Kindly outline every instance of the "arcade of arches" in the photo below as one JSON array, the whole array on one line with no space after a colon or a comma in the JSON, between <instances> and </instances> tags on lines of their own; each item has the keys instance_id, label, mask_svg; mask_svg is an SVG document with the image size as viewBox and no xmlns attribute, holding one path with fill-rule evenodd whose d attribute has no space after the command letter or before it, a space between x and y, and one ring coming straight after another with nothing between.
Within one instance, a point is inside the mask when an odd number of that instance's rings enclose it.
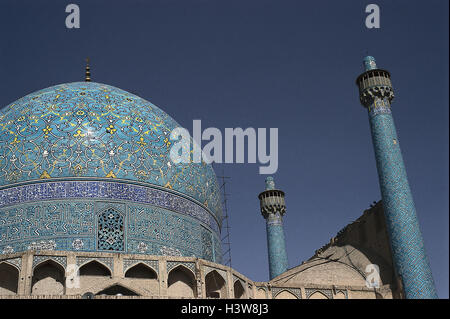
<instances>
[{"instance_id":1,"label":"arcade of arches","mask_svg":"<svg viewBox=\"0 0 450 319\"><path fill-rule=\"evenodd\" d=\"M95 298L144 298L148 297L181 298L190 298L283 299L323 299L327 298L346 299L353 297L389 298L389 291L368 289L357 285L353 287L338 287L319 285L314 288L294 282L277 283L277 278L269 282L255 282L226 266L195 258L133 255L125 255L110 253L82 253L50 252L43 254L31 252L12 254L0 260L0 298L31 298L35 296L45 296L55 298L65 298L69 296L80 298L89 294ZM77 264L78 277L70 270L69 264ZM291 277L295 279L299 276L294 273ZM308 293L311 289L315 291Z\"/></svg>"}]
</instances>

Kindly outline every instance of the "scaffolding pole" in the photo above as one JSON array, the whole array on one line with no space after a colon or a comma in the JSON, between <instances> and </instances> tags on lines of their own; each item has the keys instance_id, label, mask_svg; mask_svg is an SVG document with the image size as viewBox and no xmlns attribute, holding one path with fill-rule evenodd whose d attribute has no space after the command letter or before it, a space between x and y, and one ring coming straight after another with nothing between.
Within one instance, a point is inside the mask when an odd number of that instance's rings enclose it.
<instances>
[{"instance_id":1,"label":"scaffolding pole","mask_svg":"<svg viewBox=\"0 0 450 319\"><path fill-rule=\"evenodd\" d=\"M230 217L228 211L228 198L230 195L226 190L226 185L227 179L230 179L230 177L226 176L222 170L222 176L217 176L221 181L221 185L220 187L223 193L223 199L222 203L224 215L222 218L222 226L223 224L221 235L225 235L221 239L223 249L224 247L224 251L222 254L223 264L228 265L231 269L232 265L231 253L230 226Z\"/></svg>"}]
</instances>

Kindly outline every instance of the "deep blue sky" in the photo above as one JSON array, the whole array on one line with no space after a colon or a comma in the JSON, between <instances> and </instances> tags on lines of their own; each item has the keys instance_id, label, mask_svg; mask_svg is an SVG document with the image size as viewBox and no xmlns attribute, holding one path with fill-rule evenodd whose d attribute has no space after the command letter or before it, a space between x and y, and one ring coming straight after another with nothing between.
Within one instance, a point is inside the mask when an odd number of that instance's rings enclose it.
<instances>
[{"instance_id":1,"label":"deep blue sky","mask_svg":"<svg viewBox=\"0 0 450 319\"><path fill-rule=\"evenodd\" d=\"M367 51L377 59L378 66L391 71L396 94L393 111L406 166L439 296L448 298L449 266L449 178L448 9L448 0L409 1L266 1L161 0L145 1L37 1L1 0L0 8L0 105L4 106L29 93L56 84L83 80L85 56L91 57L92 80L122 88L153 102L191 131L193 119L201 119L204 127L279 127L279 171L274 175L277 186L286 192L287 210L285 228L290 268L310 257L345 225L358 218L380 194L367 114L359 102L355 79L362 71L362 59ZM233 268L257 281L268 280L265 222L259 211L258 193L264 189L264 176L259 175L256 164L216 165L218 175L223 169L232 179L228 185L231 195L229 202ZM365 5L375 2L381 7L381 29L365 29ZM81 29L65 29L65 5L77 3L81 10Z\"/></svg>"}]
</instances>

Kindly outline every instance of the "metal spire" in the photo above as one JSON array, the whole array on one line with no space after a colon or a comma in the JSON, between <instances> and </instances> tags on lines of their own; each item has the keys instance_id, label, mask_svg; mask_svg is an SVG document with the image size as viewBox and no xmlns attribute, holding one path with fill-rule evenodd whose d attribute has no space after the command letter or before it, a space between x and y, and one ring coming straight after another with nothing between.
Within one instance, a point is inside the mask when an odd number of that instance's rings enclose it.
<instances>
[{"instance_id":1,"label":"metal spire","mask_svg":"<svg viewBox=\"0 0 450 319\"><path fill-rule=\"evenodd\" d=\"M89 62L89 58L87 58L86 61L85 76L85 80L86 82L90 82L91 81L90 72Z\"/></svg>"}]
</instances>

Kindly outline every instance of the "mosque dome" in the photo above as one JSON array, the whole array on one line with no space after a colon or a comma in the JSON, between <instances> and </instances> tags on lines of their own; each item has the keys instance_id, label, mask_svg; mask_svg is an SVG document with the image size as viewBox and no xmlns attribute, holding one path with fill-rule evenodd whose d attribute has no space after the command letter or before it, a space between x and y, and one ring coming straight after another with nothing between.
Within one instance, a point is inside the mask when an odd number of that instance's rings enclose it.
<instances>
[{"instance_id":1,"label":"mosque dome","mask_svg":"<svg viewBox=\"0 0 450 319\"><path fill-rule=\"evenodd\" d=\"M125 91L108 85L92 82L75 82L50 87L25 96L0 111L0 229L0 250L33 249L32 244L62 249L101 250L101 239L109 240L111 244L106 243L107 250L156 254L171 254L193 256L214 260L220 249L221 206L219 189L212 166L205 163L173 163L170 159L170 132L179 125L168 115L152 103ZM178 232L181 237L169 235ZM108 212L104 217L101 212ZM209 243L205 249L205 241Z\"/></svg>"}]
</instances>

